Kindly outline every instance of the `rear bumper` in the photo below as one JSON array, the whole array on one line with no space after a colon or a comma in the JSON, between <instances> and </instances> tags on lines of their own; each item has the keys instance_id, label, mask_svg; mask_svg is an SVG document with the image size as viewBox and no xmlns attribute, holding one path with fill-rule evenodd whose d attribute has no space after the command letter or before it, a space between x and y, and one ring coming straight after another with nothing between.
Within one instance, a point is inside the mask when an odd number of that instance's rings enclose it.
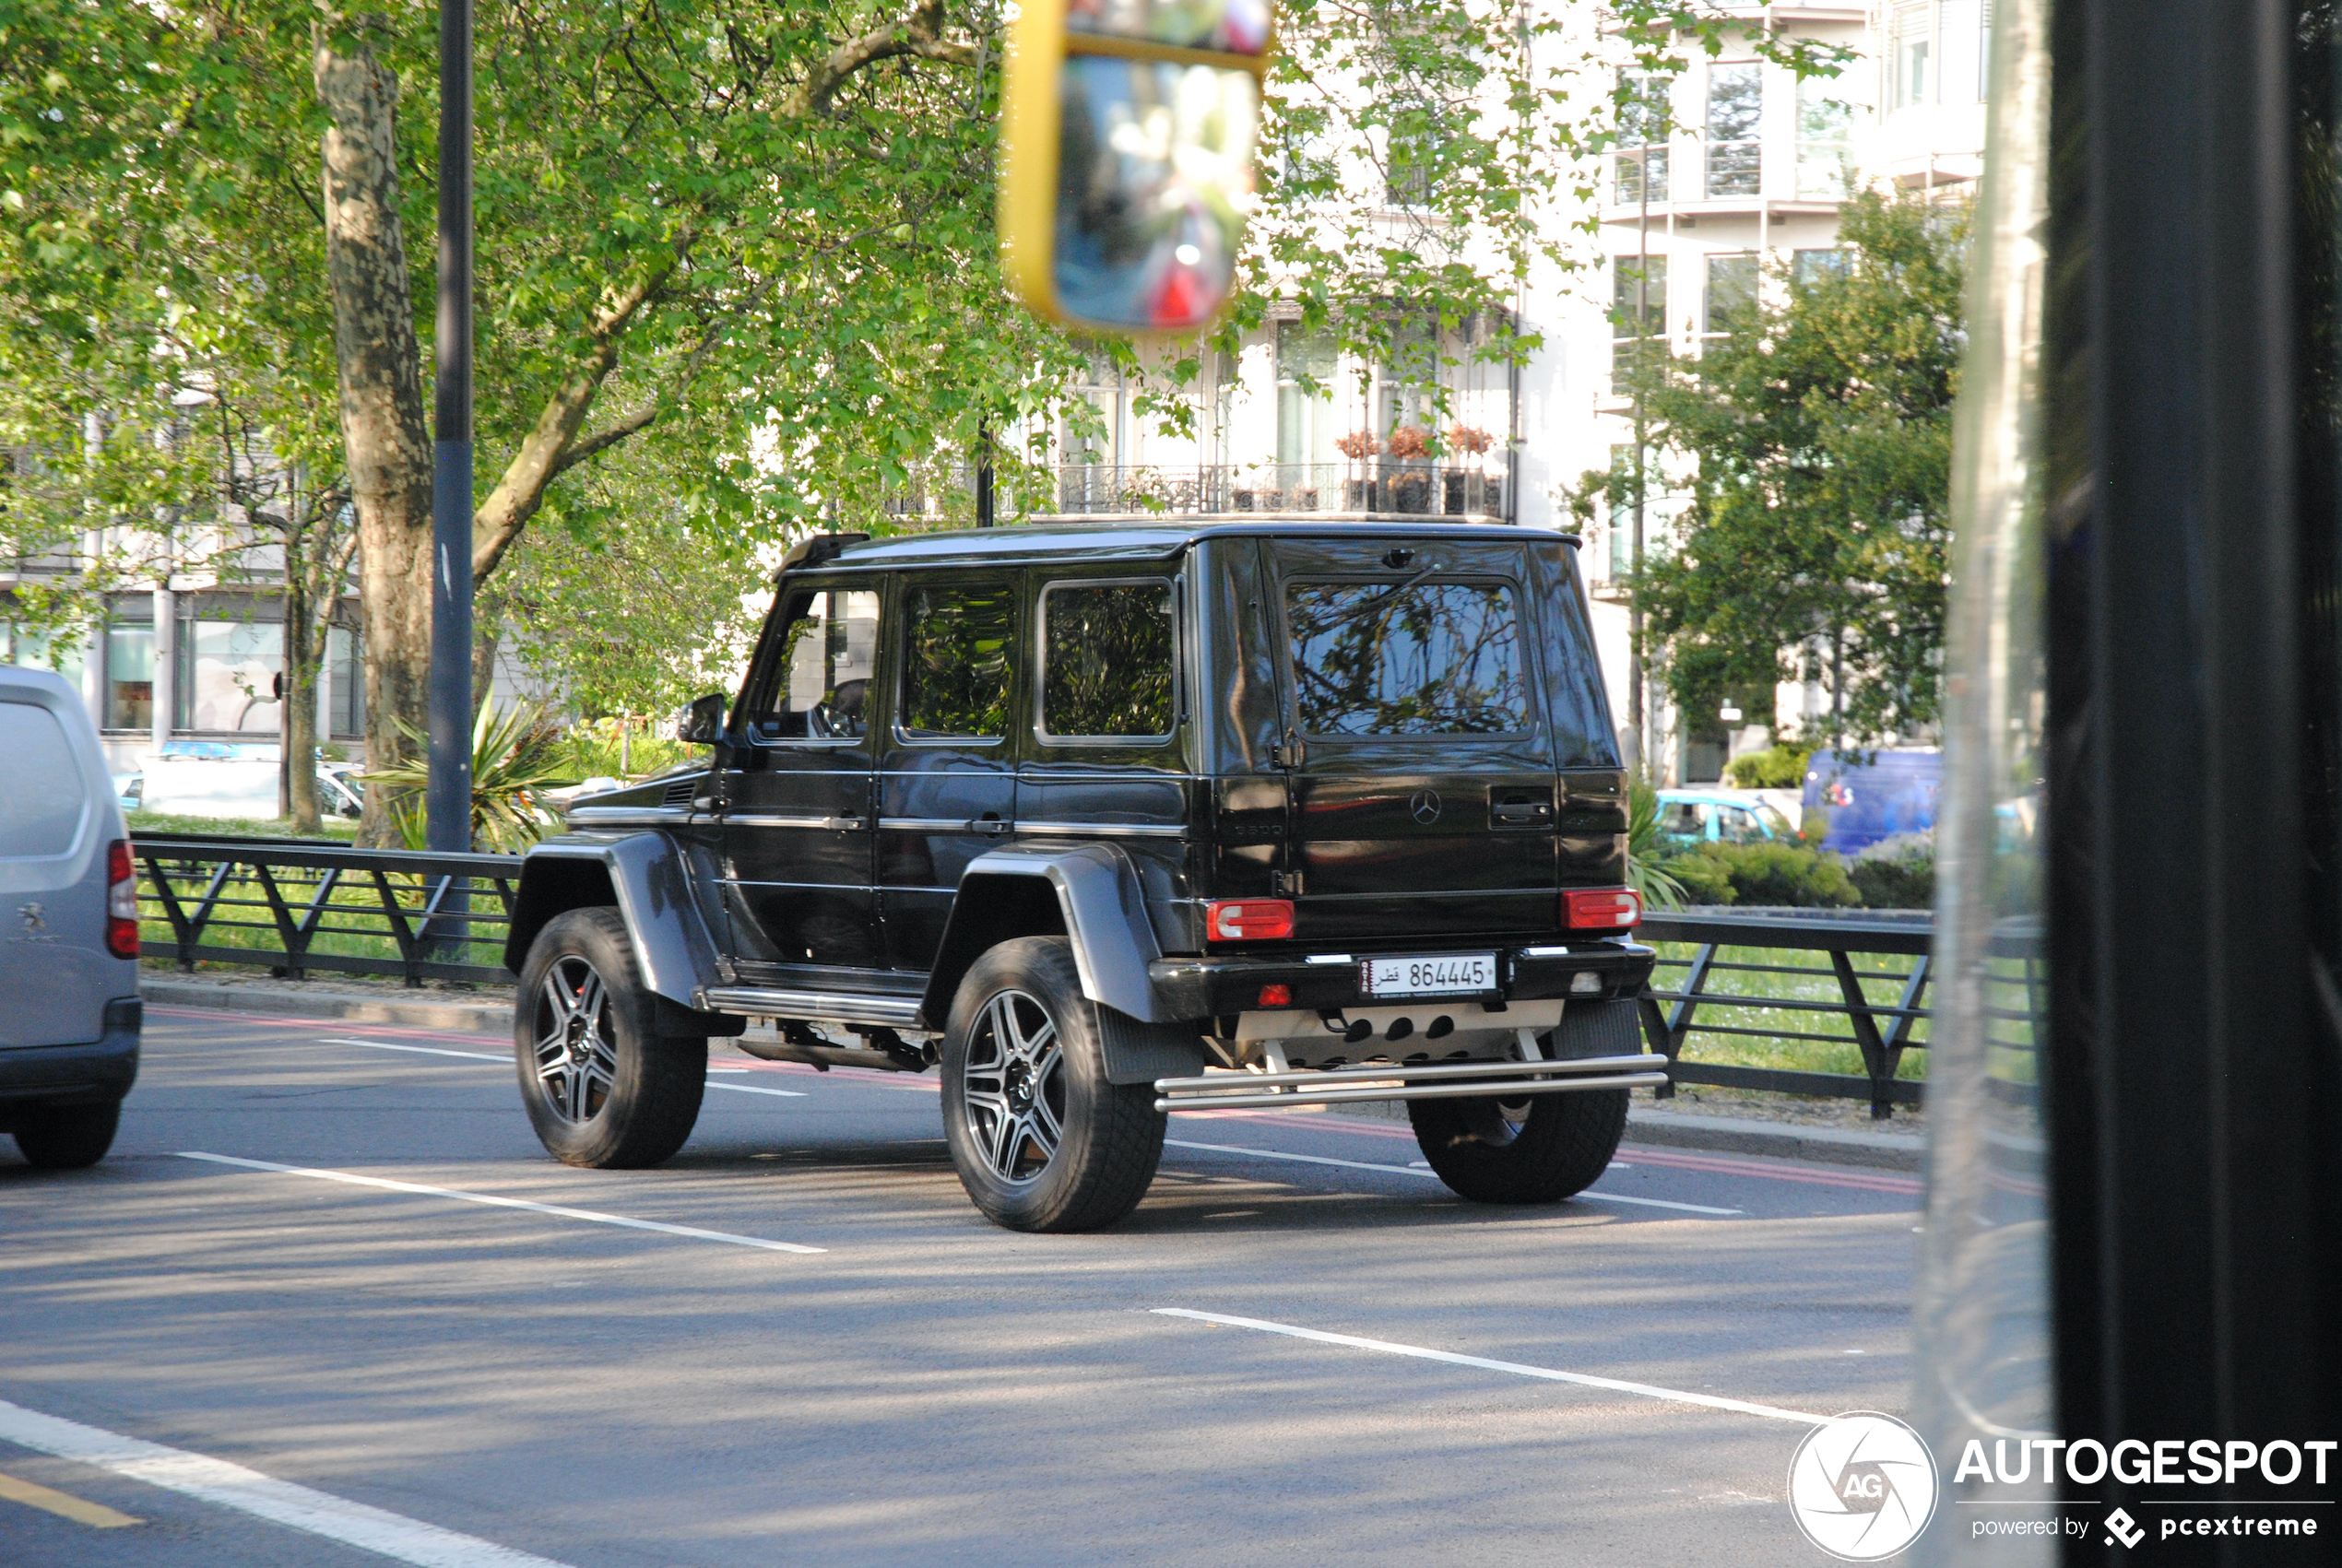
<instances>
[{"instance_id":1,"label":"rear bumper","mask_svg":"<svg viewBox=\"0 0 2342 1568\"><path fill-rule=\"evenodd\" d=\"M1665 1058L1647 1054L1576 1059L1420 1065L1385 1064L1326 1070L1276 1073L1210 1072L1199 1077L1155 1079L1157 1112L1243 1108L1293 1109L1310 1104L1457 1097L1514 1099L1554 1093L1603 1091L1658 1086L1668 1082Z\"/></svg>"},{"instance_id":2,"label":"rear bumper","mask_svg":"<svg viewBox=\"0 0 2342 1568\"><path fill-rule=\"evenodd\" d=\"M1284 984L1291 997L1283 1007L1327 1011L1374 1004L1364 989L1359 962L1370 954L1363 950L1348 954L1222 954L1159 959L1148 965L1162 1017L1205 1018L1258 1010L1263 986ZM1499 990L1485 996L1449 998L1455 1000L1505 1001L1546 999L1614 1000L1638 997L1647 986L1656 953L1650 948L1616 939L1583 939L1574 942L1505 945L1429 942L1402 949L1408 954L1496 952ZM1390 956L1390 950L1378 943L1378 956ZM1573 982L1594 988L1572 990Z\"/></svg>"},{"instance_id":3,"label":"rear bumper","mask_svg":"<svg viewBox=\"0 0 2342 1568\"><path fill-rule=\"evenodd\" d=\"M0 1049L0 1129L12 1126L15 1117L33 1108L109 1103L124 1098L134 1085L138 1067L142 1007L137 997L112 1000L105 1008L102 1037L91 1043Z\"/></svg>"}]
</instances>

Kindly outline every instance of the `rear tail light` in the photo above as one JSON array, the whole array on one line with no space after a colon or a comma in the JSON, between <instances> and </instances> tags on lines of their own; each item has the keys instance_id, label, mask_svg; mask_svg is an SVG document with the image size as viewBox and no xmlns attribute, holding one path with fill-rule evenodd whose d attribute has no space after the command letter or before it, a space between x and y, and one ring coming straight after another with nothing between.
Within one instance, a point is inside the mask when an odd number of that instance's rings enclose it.
<instances>
[{"instance_id":1,"label":"rear tail light","mask_svg":"<svg viewBox=\"0 0 2342 1568\"><path fill-rule=\"evenodd\" d=\"M1627 929L1638 924L1641 911L1638 896L1628 889L1573 890L1564 892L1564 925L1570 929Z\"/></svg>"},{"instance_id":2,"label":"rear tail light","mask_svg":"<svg viewBox=\"0 0 2342 1568\"><path fill-rule=\"evenodd\" d=\"M139 956L138 906L134 865L127 841L115 840L108 847L107 948L115 957L134 960Z\"/></svg>"},{"instance_id":3,"label":"rear tail light","mask_svg":"<svg viewBox=\"0 0 2342 1568\"><path fill-rule=\"evenodd\" d=\"M1212 902L1207 909L1207 937L1214 941L1271 940L1290 937L1294 927L1294 904L1288 900L1247 900Z\"/></svg>"}]
</instances>

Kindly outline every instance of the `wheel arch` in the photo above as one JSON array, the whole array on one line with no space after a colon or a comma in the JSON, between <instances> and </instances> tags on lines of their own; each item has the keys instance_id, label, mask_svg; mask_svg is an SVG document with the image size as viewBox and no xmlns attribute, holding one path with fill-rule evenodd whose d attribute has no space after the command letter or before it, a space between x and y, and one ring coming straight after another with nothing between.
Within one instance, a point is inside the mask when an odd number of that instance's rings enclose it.
<instances>
[{"instance_id":1,"label":"wheel arch","mask_svg":"<svg viewBox=\"0 0 2342 1568\"><path fill-rule=\"evenodd\" d=\"M922 1010L930 1025L940 1028L964 977L982 952L1004 939L1031 936L1065 936L1070 942L1085 997L1140 1022L1175 1022L1160 1010L1147 966L1160 956L1136 871L1120 849L1099 843L1069 848L1019 847L991 851L973 860L961 880L923 998Z\"/></svg>"},{"instance_id":2,"label":"wheel arch","mask_svg":"<svg viewBox=\"0 0 2342 1568\"><path fill-rule=\"evenodd\" d=\"M518 975L537 937L551 920L572 909L614 905L628 932L646 987L659 1002L661 1032L681 1035L735 1035L744 1031L746 1020L698 1010L702 990L719 982L716 949L689 886L689 870L678 847L662 833L645 832L615 837L565 836L543 841L527 852L515 900L504 956L506 967Z\"/></svg>"}]
</instances>

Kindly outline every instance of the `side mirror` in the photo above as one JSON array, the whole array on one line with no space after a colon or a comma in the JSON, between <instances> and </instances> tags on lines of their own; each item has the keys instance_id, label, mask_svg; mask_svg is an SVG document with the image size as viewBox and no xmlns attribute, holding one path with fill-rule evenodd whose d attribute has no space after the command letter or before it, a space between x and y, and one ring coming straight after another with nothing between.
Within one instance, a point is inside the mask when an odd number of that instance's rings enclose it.
<instances>
[{"instance_id":1,"label":"side mirror","mask_svg":"<svg viewBox=\"0 0 2342 1568\"><path fill-rule=\"evenodd\" d=\"M721 693L710 693L697 698L678 713L675 725L675 737L684 744L714 744L720 737L724 722L726 697Z\"/></svg>"},{"instance_id":2,"label":"side mirror","mask_svg":"<svg viewBox=\"0 0 2342 1568\"><path fill-rule=\"evenodd\" d=\"M1023 0L1011 29L1004 76L999 222L1004 273L1030 308L1071 327L1126 335L1196 333L1211 326L1229 301L1246 222L1254 202L1254 158L1272 18L1272 0Z\"/></svg>"}]
</instances>

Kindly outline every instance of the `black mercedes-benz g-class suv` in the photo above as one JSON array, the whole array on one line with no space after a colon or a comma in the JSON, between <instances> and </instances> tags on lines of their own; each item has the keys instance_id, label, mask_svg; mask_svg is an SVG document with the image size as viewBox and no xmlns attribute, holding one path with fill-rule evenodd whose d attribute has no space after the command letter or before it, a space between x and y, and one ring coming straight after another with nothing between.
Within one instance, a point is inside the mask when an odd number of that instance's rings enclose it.
<instances>
[{"instance_id":1,"label":"black mercedes-benz g-class suv","mask_svg":"<svg viewBox=\"0 0 2342 1568\"><path fill-rule=\"evenodd\" d=\"M1626 792L1568 538L1514 527L1264 523L1026 527L887 538L824 535L793 548L741 692L699 699L678 725L713 760L573 805L567 831L529 852L514 911L506 961L521 975L515 1036L524 1102L546 1147L573 1164L647 1166L681 1148L698 1114L710 1035L764 1057L918 1071L940 1067L950 1155L976 1205L1003 1226L1055 1232L1110 1225L1138 1205L1157 1168L1170 1111L1405 1100L1427 1163L1458 1194L1489 1202L1557 1201L1596 1179L1621 1138L1630 1087L1662 1081L1663 1061L1642 1053L1635 1011L1652 955L1627 939L1639 908L1625 884Z\"/></svg>"}]
</instances>

